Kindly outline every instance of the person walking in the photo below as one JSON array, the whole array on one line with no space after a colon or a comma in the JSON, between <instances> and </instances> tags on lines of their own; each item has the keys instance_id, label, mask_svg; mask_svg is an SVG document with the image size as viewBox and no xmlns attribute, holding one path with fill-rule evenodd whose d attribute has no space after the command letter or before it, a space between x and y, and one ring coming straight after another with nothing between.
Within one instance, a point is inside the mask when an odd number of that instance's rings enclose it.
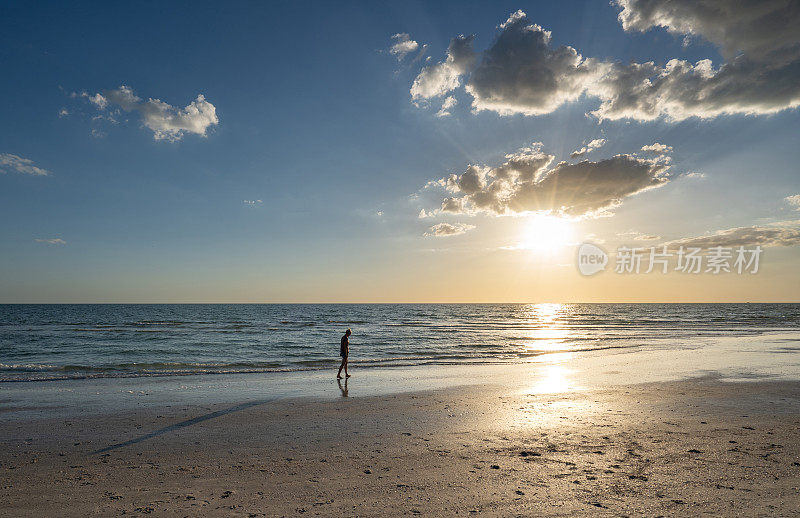
<instances>
[{"instance_id":1,"label":"person walking","mask_svg":"<svg viewBox=\"0 0 800 518\"><path fill-rule=\"evenodd\" d=\"M346 379L350 377L347 368L348 364L349 348L349 337L351 334L351 329L348 328L345 333L342 337L340 343L340 355L342 359L337 376L337 379L342 379L341 373L343 368L344 370Z\"/></svg>"}]
</instances>

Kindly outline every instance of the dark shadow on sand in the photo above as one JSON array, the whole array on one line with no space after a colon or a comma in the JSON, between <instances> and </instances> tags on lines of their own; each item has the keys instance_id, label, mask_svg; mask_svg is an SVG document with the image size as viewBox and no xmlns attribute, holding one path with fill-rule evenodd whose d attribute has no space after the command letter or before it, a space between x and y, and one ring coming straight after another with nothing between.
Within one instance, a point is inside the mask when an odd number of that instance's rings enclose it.
<instances>
[{"instance_id":1,"label":"dark shadow on sand","mask_svg":"<svg viewBox=\"0 0 800 518\"><path fill-rule=\"evenodd\" d=\"M275 399L265 399L242 403L229 408L212 412L171 425L165 427L124 442L114 444L92 452L92 455L99 454L135 444L149 439L212 419L273 401Z\"/></svg>"}]
</instances>

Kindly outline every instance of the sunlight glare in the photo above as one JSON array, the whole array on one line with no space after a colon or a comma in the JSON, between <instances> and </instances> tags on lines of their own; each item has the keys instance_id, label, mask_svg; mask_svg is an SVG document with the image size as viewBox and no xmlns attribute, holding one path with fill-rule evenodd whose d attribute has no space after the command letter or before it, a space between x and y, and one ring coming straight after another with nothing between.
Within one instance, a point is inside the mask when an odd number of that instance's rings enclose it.
<instances>
[{"instance_id":1,"label":"sunlight glare","mask_svg":"<svg viewBox=\"0 0 800 518\"><path fill-rule=\"evenodd\" d=\"M569 376L574 372L558 364L554 365L549 365L540 370L535 383L527 389L527 394L550 394L567 392L576 390L576 386Z\"/></svg>"},{"instance_id":2,"label":"sunlight glare","mask_svg":"<svg viewBox=\"0 0 800 518\"><path fill-rule=\"evenodd\" d=\"M568 219L553 216L543 215L534 215L527 220L524 225L522 244L523 248L539 252L553 252L573 241L573 229Z\"/></svg>"}]
</instances>

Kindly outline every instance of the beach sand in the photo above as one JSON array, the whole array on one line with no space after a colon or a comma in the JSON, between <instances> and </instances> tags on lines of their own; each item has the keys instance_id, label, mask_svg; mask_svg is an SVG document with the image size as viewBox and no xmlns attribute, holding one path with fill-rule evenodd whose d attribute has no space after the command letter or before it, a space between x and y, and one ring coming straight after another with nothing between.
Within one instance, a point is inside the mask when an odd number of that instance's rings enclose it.
<instances>
[{"instance_id":1,"label":"beach sand","mask_svg":"<svg viewBox=\"0 0 800 518\"><path fill-rule=\"evenodd\" d=\"M123 407L85 410L74 406L0 412L0 516L162 515L167 516L473 516L564 516L582 514L617 516L800 516L800 383L789 381L725 382L710 376L696 379L569 388L558 375L537 376L527 367L503 367L504 376L460 380L461 385L411 392L360 395L359 370L348 382L347 396L325 373L329 397L263 397L224 395L206 404L178 397L146 403L146 390L137 403ZM88 386L85 381L64 382L57 390L72 386ZM260 375L242 375L243 383L253 384ZM115 379L110 385L124 388L131 382Z\"/></svg>"}]
</instances>

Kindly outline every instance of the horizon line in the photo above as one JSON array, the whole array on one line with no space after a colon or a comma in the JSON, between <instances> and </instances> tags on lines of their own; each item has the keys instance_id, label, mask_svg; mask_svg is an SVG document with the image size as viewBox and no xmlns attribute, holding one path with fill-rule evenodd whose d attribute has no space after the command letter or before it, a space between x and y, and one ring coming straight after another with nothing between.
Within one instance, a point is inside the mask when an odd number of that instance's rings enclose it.
<instances>
[{"instance_id":1,"label":"horizon line","mask_svg":"<svg viewBox=\"0 0 800 518\"><path fill-rule=\"evenodd\" d=\"M757 300L755 301L586 301L582 302L572 301L567 302L537 301L469 301L459 302L455 301L439 302L423 301L419 302L407 301L388 302L384 301L360 302L296 302L277 302L273 301L253 302L132 302L0 302L0 305L324 305L472 305L498 305L507 304L520 305L557 304L561 305L580 304L666 304L800 304L800 300L787 301L783 300L769 301Z\"/></svg>"}]
</instances>

